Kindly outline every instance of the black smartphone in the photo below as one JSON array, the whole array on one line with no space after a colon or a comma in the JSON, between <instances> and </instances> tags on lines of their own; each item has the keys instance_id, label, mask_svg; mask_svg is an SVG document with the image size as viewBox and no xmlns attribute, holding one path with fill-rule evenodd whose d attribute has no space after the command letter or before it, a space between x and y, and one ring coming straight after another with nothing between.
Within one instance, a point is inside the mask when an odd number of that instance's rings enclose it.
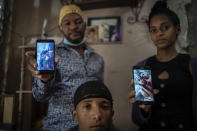
<instances>
[{"instance_id":1,"label":"black smartphone","mask_svg":"<svg viewBox=\"0 0 197 131\"><path fill-rule=\"evenodd\" d=\"M44 74L53 73L55 69L55 44L54 40L45 40L41 39L43 40L37 40L36 43L36 56L37 66L37 70L41 71L40 72L40 74Z\"/></svg>"},{"instance_id":2,"label":"black smartphone","mask_svg":"<svg viewBox=\"0 0 197 131\"><path fill-rule=\"evenodd\" d=\"M139 104L153 104L154 100L153 94L152 77L151 72L151 68L143 66L134 66L133 69L133 76L134 82L135 96L136 102Z\"/></svg>"}]
</instances>

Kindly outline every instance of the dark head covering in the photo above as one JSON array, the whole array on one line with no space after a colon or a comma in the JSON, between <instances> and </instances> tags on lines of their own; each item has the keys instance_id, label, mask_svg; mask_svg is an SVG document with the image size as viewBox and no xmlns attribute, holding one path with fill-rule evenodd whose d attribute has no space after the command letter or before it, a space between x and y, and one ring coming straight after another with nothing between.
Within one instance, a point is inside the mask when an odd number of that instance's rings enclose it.
<instances>
[{"instance_id":1,"label":"dark head covering","mask_svg":"<svg viewBox=\"0 0 197 131\"><path fill-rule=\"evenodd\" d=\"M113 102L112 97L112 96L109 90L108 89L102 82L98 81L91 81L87 82L81 85L76 91L74 95L74 105L76 109L77 104L81 101L85 99L92 98L104 98L110 101L112 105Z\"/></svg>"}]
</instances>

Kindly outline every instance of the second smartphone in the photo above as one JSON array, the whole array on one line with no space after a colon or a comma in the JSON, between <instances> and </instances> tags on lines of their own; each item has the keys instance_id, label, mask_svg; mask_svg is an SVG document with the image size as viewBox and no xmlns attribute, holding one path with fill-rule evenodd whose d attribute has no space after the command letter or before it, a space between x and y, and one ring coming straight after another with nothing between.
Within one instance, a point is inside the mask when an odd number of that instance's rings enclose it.
<instances>
[{"instance_id":1,"label":"second smartphone","mask_svg":"<svg viewBox=\"0 0 197 131\"><path fill-rule=\"evenodd\" d=\"M152 80L151 69L148 67L138 66L134 66L133 69L133 76L134 82L135 96L136 102L139 104L152 104L154 101L153 93Z\"/></svg>"},{"instance_id":2,"label":"second smartphone","mask_svg":"<svg viewBox=\"0 0 197 131\"><path fill-rule=\"evenodd\" d=\"M53 73L55 70L55 44L54 40L37 40L36 43L36 56L37 66L37 70L39 70L41 75L42 74Z\"/></svg>"}]
</instances>

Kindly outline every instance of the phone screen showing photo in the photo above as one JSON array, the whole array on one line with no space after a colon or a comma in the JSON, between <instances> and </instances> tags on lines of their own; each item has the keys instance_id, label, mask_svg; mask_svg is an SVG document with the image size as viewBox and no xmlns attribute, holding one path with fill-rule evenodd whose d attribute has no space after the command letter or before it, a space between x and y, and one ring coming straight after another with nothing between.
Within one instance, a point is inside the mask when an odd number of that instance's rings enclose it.
<instances>
[{"instance_id":1,"label":"phone screen showing photo","mask_svg":"<svg viewBox=\"0 0 197 131\"><path fill-rule=\"evenodd\" d=\"M37 69L40 71L53 71L55 70L54 63L54 59L55 59L54 55L54 51L55 45L53 41L37 41L37 45L36 46L37 50L36 54L37 58Z\"/></svg>"},{"instance_id":2,"label":"phone screen showing photo","mask_svg":"<svg viewBox=\"0 0 197 131\"><path fill-rule=\"evenodd\" d=\"M152 103L154 101L153 94L152 82L151 71L150 69L135 69L134 67L133 72L134 82L135 94L135 98L137 102L146 103Z\"/></svg>"}]
</instances>

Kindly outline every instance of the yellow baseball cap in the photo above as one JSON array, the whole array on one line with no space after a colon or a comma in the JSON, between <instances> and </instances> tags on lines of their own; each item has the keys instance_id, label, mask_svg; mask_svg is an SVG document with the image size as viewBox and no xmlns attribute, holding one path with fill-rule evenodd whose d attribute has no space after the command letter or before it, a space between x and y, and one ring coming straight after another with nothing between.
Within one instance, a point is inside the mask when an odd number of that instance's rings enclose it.
<instances>
[{"instance_id":1,"label":"yellow baseball cap","mask_svg":"<svg viewBox=\"0 0 197 131\"><path fill-rule=\"evenodd\" d=\"M83 18L83 14L81 9L79 9L81 8L75 5L66 5L62 7L60 11L59 20L59 25L61 25L62 20L64 17L65 16L69 14L73 13L77 14Z\"/></svg>"}]
</instances>

